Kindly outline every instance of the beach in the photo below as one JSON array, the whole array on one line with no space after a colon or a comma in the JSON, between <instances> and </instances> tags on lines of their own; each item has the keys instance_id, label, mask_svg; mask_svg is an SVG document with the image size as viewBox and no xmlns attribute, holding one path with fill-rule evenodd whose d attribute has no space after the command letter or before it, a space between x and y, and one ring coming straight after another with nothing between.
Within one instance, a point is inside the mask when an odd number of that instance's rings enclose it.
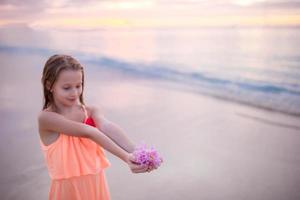
<instances>
[{"instance_id":1,"label":"beach","mask_svg":"<svg viewBox=\"0 0 300 200\"><path fill-rule=\"evenodd\" d=\"M112 198L116 200L164 199L249 200L295 200L300 199L299 189L300 185L300 118L297 117L220 99L180 88L171 82L165 80L141 78L116 70L99 69L94 66L86 66L86 75L85 100L87 104L101 106L107 118L121 126L132 140L136 143L144 142L155 147L164 158L164 162L158 170L144 174L132 174L124 163L106 151L106 154L112 165L106 170L106 174ZM40 148L36 117L42 106L42 97L40 79L44 57L1 53L1 61L3 66L9 66L9 68L1 68L1 103L0 112L3 117L1 121L2 130L1 155L1 199L29 199L33 200L47 199L50 182L43 156ZM20 68L20 62L25 66Z\"/></svg>"},{"instance_id":2,"label":"beach","mask_svg":"<svg viewBox=\"0 0 300 200\"><path fill-rule=\"evenodd\" d=\"M166 199L259 199L263 200L270 199L298 199L300 195L298 191L300 178L299 173L299 119L275 113L199 95L186 92L180 92L169 89L168 84L145 83L138 81L120 83L130 98L135 99L138 105L129 103L122 109L116 109L111 117L124 127L136 141L144 141L150 144L154 144L164 157L164 162L160 169L149 174L133 176L129 174L117 180L112 177L117 173L120 178L126 168L112 168L107 170L113 198L116 199ZM126 94L122 95L113 99L126 99ZM123 110L121 115L117 110ZM115 90L120 91L116 86Z\"/></svg>"}]
</instances>

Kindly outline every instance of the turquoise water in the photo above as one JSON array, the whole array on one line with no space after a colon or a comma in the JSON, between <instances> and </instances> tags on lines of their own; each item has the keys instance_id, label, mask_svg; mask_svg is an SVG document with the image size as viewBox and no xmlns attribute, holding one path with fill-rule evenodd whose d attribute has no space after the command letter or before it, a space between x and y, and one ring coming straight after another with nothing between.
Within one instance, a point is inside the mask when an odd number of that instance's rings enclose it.
<instances>
[{"instance_id":1,"label":"turquoise water","mask_svg":"<svg viewBox=\"0 0 300 200\"><path fill-rule=\"evenodd\" d=\"M83 31L50 31L33 30L27 27L10 28L1 30L0 51L15 54L34 54L46 57L52 54L61 52L69 53L75 56L86 65L94 65L100 68L116 70L135 76L156 79L162 79L174 82L180 87L188 90L258 107L295 115L300 115L300 53L299 49L300 37L300 28L248 28L183 29L163 29L157 30L143 29L127 30L123 29Z\"/></svg>"}]
</instances>

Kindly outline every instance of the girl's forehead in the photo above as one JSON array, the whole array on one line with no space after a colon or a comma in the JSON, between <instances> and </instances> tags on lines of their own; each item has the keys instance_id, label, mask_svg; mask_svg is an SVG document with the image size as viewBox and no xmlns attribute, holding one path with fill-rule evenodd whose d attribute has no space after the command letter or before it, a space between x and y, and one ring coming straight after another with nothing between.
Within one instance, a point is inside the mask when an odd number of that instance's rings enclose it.
<instances>
[{"instance_id":1,"label":"girl's forehead","mask_svg":"<svg viewBox=\"0 0 300 200\"><path fill-rule=\"evenodd\" d=\"M80 82L82 81L82 72L79 70L65 70L61 71L58 77L57 82L63 83L67 83Z\"/></svg>"}]
</instances>

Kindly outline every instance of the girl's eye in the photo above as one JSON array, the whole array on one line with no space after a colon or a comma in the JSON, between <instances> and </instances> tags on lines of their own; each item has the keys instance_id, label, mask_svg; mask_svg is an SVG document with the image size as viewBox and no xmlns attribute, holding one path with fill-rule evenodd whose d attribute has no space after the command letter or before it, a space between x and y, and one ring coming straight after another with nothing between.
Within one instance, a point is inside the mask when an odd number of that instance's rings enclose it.
<instances>
[{"instance_id":1,"label":"girl's eye","mask_svg":"<svg viewBox=\"0 0 300 200\"><path fill-rule=\"evenodd\" d=\"M62 89L67 90L70 88L68 87Z\"/></svg>"}]
</instances>

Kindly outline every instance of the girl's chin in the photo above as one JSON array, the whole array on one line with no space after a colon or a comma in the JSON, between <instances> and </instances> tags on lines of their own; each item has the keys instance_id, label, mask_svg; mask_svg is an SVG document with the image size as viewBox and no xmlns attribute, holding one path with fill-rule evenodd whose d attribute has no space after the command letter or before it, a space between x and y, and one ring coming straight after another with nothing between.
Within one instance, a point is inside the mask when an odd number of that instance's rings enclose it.
<instances>
[{"instance_id":1,"label":"girl's chin","mask_svg":"<svg viewBox=\"0 0 300 200\"><path fill-rule=\"evenodd\" d=\"M67 104L69 105L73 105L78 104L78 101L76 100L67 100Z\"/></svg>"}]
</instances>

